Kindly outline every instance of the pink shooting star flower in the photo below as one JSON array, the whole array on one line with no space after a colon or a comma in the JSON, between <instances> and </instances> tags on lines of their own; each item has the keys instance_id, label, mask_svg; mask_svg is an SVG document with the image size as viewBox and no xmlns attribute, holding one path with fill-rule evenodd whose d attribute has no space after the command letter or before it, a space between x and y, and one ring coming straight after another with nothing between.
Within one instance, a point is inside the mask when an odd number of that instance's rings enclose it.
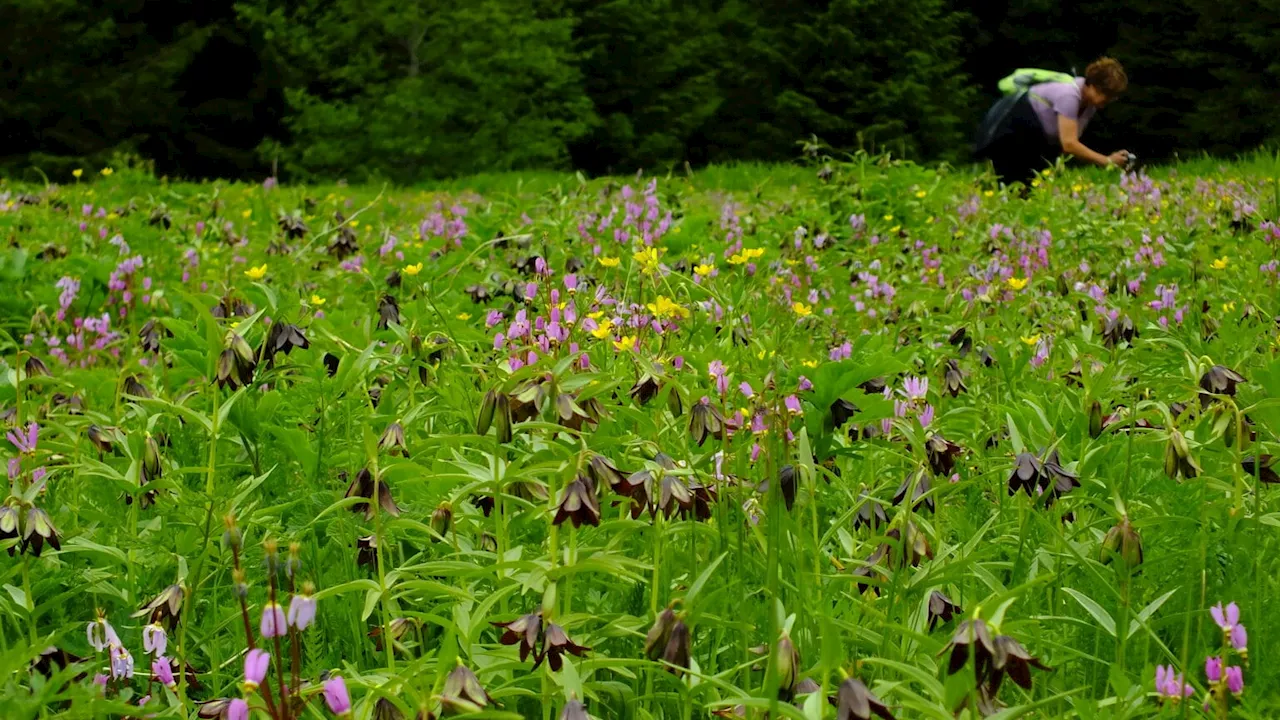
<instances>
[{"instance_id":1,"label":"pink shooting star flower","mask_svg":"<svg viewBox=\"0 0 1280 720\"><path fill-rule=\"evenodd\" d=\"M263 609L260 625L260 633L265 638L279 637L287 634L287 623L284 610L278 603L270 602Z\"/></svg>"},{"instance_id":2,"label":"pink shooting star flower","mask_svg":"<svg viewBox=\"0 0 1280 720\"><path fill-rule=\"evenodd\" d=\"M247 653L244 662L245 686L248 691L256 691L263 681L269 668L271 657L269 653L259 648L255 648Z\"/></svg>"},{"instance_id":3,"label":"pink shooting star flower","mask_svg":"<svg viewBox=\"0 0 1280 720\"><path fill-rule=\"evenodd\" d=\"M1244 686L1243 672L1241 667L1237 666L1226 667L1226 681L1228 689L1231 693L1238 696L1243 692Z\"/></svg>"},{"instance_id":4,"label":"pink shooting star flower","mask_svg":"<svg viewBox=\"0 0 1280 720\"><path fill-rule=\"evenodd\" d=\"M161 656L155 659L152 663L152 674L157 681L169 688L175 688L176 684L170 661L167 657Z\"/></svg>"},{"instance_id":5,"label":"pink shooting star flower","mask_svg":"<svg viewBox=\"0 0 1280 720\"><path fill-rule=\"evenodd\" d=\"M288 624L300 631L305 629L313 623L317 607L316 599L310 594L304 591L303 593L294 595L291 600L287 616Z\"/></svg>"},{"instance_id":6,"label":"pink shooting star flower","mask_svg":"<svg viewBox=\"0 0 1280 720\"><path fill-rule=\"evenodd\" d=\"M144 651L159 656L164 656L167 646L167 636L163 627L158 623L152 623L144 628L142 632Z\"/></svg>"},{"instance_id":7,"label":"pink shooting star flower","mask_svg":"<svg viewBox=\"0 0 1280 720\"><path fill-rule=\"evenodd\" d=\"M37 447L39 426L33 422L28 424L25 435L18 429L11 430L5 435L9 441L20 453L33 454Z\"/></svg>"},{"instance_id":8,"label":"pink shooting star flower","mask_svg":"<svg viewBox=\"0 0 1280 720\"><path fill-rule=\"evenodd\" d=\"M341 676L335 675L325 682L323 686L323 694L325 701L331 712L340 716L346 716L350 714L351 704L349 694L344 680Z\"/></svg>"}]
</instances>

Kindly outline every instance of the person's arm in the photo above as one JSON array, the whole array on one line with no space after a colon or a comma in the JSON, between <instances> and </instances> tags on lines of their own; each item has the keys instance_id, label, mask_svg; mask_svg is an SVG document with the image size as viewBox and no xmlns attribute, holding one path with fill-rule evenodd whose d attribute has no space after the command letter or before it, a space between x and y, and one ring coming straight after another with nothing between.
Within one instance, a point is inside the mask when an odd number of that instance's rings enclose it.
<instances>
[{"instance_id":1,"label":"person's arm","mask_svg":"<svg viewBox=\"0 0 1280 720\"><path fill-rule=\"evenodd\" d=\"M1104 167L1110 164L1123 164L1127 156L1127 152L1122 150L1107 156L1091 150L1080 141L1078 135L1078 123L1076 119L1059 113L1057 117L1060 142L1063 151L1082 160Z\"/></svg>"}]
</instances>

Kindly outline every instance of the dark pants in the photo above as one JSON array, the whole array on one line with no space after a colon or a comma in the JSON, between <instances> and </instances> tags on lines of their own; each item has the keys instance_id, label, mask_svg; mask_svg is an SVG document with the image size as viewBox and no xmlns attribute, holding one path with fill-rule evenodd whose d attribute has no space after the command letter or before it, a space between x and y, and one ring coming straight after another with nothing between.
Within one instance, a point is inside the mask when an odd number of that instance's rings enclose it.
<instances>
[{"instance_id":1,"label":"dark pants","mask_svg":"<svg viewBox=\"0 0 1280 720\"><path fill-rule=\"evenodd\" d=\"M1046 137L1042 125L1031 104L1034 100L1027 94L1023 94L999 117L993 117L991 112L983 123L999 123L992 127L983 127L980 132L985 141L984 145L974 148L977 158L991 160L995 171L1001 182L1010 185L1018 182L1029 183L1039 170L1049 167L1060 152L1060 146Z\"/></svg>"}]
</instances>

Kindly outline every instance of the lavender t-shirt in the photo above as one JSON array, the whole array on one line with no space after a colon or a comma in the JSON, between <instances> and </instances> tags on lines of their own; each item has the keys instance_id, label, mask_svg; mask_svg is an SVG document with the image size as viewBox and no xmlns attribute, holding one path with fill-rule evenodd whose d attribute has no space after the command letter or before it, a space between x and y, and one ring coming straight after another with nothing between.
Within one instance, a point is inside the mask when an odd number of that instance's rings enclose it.
<instances>
[{"instance_id":1,"label":"lavender t-shirt","mask_svg":"<svg viewBox=\"0 0 1280 720\"><path fill-rule=\"evenodd\" d=\"M1089 106L1082 109L1082 89L1085 83L1085 78L1077 77L1074 82L1042 83L1030 87L1030 103L1039 118L1048 139L1059 140L1058 115L1076 119L1078 123L1078 134L1082 135L1089 121L1096 112L1096 108Z\"/></svg>"}]
</instances>

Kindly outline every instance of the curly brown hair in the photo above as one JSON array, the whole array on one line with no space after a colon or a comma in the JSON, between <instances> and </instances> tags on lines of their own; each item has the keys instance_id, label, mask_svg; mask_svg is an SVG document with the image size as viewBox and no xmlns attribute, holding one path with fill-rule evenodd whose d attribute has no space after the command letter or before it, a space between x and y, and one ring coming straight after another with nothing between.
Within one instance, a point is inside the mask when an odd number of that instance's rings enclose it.
<instances>
[{"instance_id":1,"label":"curly brown hair","mask_svg":"<svg viewBox=\"0 0 1280 720\"><path fill-rule=\"evenodd\" d=\"M1112 57L1101 57L1086 68L1085 79L1087 84L1093 86L1109 97L1115 97L1123 93L1127 88L1128 82L1126 73L1120 63Z\"/></svg>"}]
</instances>

